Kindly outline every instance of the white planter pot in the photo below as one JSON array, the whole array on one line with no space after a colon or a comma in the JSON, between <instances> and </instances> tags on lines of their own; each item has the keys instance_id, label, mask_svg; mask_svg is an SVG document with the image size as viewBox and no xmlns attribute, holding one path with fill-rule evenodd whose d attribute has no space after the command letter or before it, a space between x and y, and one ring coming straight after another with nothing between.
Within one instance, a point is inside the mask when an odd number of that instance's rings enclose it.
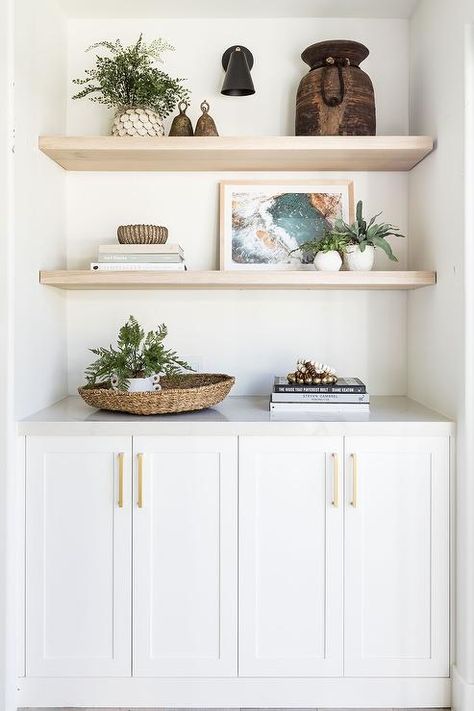
<instances>
[{"instance_id":1,"label":"white planter pot","mask_svg":"<svg viewBox=\"0 0 474 711\"><path fill-rule=\"evenodd\" d=\"M160 378L160 374L156 374L146 378L133 378L129 380L128 392L158 392L162 389L159 383ZM117 382L118 382L116 376L112 376L111 383L113 389L118 391Z\"/></svg>"},{"instance_id":2,"label":"white planter pot","mask_svg":"<svg viewBox=\"0 0 474 711\"><path fill-rule=\"evenodd\" d=\"M111 133L115 136L164 136L164 127L163 122L159 115L151 109L136 107L129 107L117 112L113 120Z\"/></svg>"},{"instance_id":3,"label":"white planter pot","mask_svg":"<svg viewBox=\"0 0 474 711\"><path fill-rule=\"evenodd\" d=\"M314 259L314 265L316 270L321 271L339 271L342 265L342 259L337 251L332 251L324 252L322 251L317 253Z\"/></svg>"},{"instance_id":4,"label":"white planter pot","mask_svg":"<svg viewBox=\"0 0 474 711\"><path fill-rule=\"evenodd\" d=\"M354 271L369 271L373 269L375 256L375 247L368 245L362 253L358 245L349 245L346 249L344 255L344 263L347 270Z\"/></svg>"}]
</instances>

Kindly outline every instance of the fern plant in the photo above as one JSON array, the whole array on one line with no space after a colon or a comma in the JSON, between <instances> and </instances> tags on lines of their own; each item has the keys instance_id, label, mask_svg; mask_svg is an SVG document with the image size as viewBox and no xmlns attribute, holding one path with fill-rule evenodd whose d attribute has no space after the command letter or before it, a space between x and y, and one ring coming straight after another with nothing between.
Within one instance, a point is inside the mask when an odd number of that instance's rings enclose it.
<instances>
[{"instance_id":1,"label":"fern plant","mask_svg":"<svg viewBox=\"0 0 474 711\"><path fill-rule=\"evenodd\" d=\"M107 105L109 108L142 107L152 109L162 118L168 116L179 101L187 101L190 93L183 85L184 78L174 79L156 66L156 62L163 63L162 54L166 51L174 50L173 46L160 38L146 45L141 34L135 44L125 47L118 38L115 42L103 41L93 44L86 51L102 48L108 50L111 56L96 56L95 68L85 70L85 77L74 79L73 83L83 88L71 98L76 99L87 97L92 101Z\"/></svg>"},{"instance_id":2,"label":"fern plant","mask_svg":"<svg viewBox=\"0 0 474 711\"><path fill-rule=\"evenodd\" d=\"M85 375L88 385L93 386L99 383L110 385L111 376L116 376L118 390L128 390L130 379L148 377L156 374L175 375L185 370L193 370L188 364L179 358L176 352L165 348L163 342L167 335L167 328L165 324L159 325L155 331L145 332L134 316L130 316L127 322L120 328L117 340L117 346L102 347L90 349L97 359L86 368Z\"/></svg>"},{"instance_id":3,"label":"fern plant","mask_svg":"<svg viewBox=\"0 0 474 711\"><path fill-rule=\"evenodd\" d=\"M339 218L335 221L334 233L344 237L348 240L348 244L354 244L359 246L361 252L365 251L366 246L380 247L392 261L399 261L393 253L390 245L386 238L390 236L405 237L399 232L399 228L389 223L376 224L375 220L383 213L379 213L372 217L368 223L363 217L363 205L362 201L358 201L356 209L356 221L350 225Z\"/></svg>"},{"instance_id":4,"label":"fern plant","mask_svg":"<svg viewBox=\"0 0 474 711\"><path fill-rule=\"evenodd\" d=\"M326 231L321 238L317 239L308 240L304 242L296 249L291 252L301 251L305 258L304 261L313 261L317 253L322 251L322 252L326 253L330 251L337 251L342 256L350 241L348 237L337 232L331 231Z\"/></svg>"},{"instance_id":5,"label":"fern plant","mask_svg":"<svg viewBox=\"0 0 474 711\"><path fill-rule=\"evenodd\" d=\"M309 254L313 259L318 252L322 252L326 253L330 251L337 251L342 256L347 245L350 243L349 238L342 234L328 230L319 240L309 240L301 244L297 249L301 251L305 254Z\"/></svg>"}]
</instances>

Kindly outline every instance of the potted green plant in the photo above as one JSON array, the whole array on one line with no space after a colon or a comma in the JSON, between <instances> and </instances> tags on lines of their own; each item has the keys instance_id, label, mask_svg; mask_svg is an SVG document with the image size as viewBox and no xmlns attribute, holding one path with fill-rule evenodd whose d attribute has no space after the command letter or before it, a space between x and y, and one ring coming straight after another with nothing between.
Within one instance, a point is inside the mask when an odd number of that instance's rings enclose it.
<instances>
[{"instance_id":1,"label":"potted green plant","mask_svg":"<svg viewBox=\"0 0 474 711\"><path fill-rule=\"evenodd\" d=\"M102 347L90 349L98 358L88 366L85 372L88 387L95 387L99 384L121 391L138 392L162 390L159 384L160 375L174 375L186 370L193 370L188 364L179 358L176 352L165 348L163 342L167 335L167 328L165 324L159 325L157 329L146 333L134 317L130 316L128 321L120 328L117 340L117 346Z\"/></svg>"},{"instance_id":2,"label":"potted green plant","mask_svg":"<svg viewBox=\"0 0 474 711\"><path fill-rule=\"evenodd\" d=\"M118 38L115 42L103 41L93 44L86 51L102 48L109 51L110 56L96 56L96 62L93 68L85 70L85 77L74 79L73 84L83 87L72 99L88 97L91 101L101 103L117 111L112 126L112 134L122 136L160 136L164 135L163 119L170 114L179 101L187 101L190 92L183 86L183 79L179 78L174 79L156 66L157 62L162 63L162 55L165 51L174 50L173 46L160 38L146 45L141 34L135 44L124 47Z\"/></svg>"},{"instance_id":3,"label":"potted green plant","mask_svg":"<svg viewBox=\"0 0 474 711\"><path fill-rule=\"evenodd\" d=\"M393 224L386 223L378 224L374 221L383 213L378 213L367 222L362 216L363 206L362 201L358 201L356 209L356 220L351 226L340 219L336 220L334 231L341 236L346 238L348 243L344 251L344 264L348 270L361 271L369 271L373 268L375 256L375 248L381 248L387 255L391 261L398 261L393 253L387 237L391 236L404 237Z\"/></svg>"},{"instance_id":4,"label":"potted green plant","mask_svg":"<svg viewBox=\"0 0 474 711\"><path fill-rule=\"evenodd\" d=\"M324 233L323 238L316 240L310 240L301 244L298 249L300 251L308 257L313 259L313 263L317 271L339 271L342 265L342 256L346 247L349 243L349 239L346 236L336 232L330 231Z\"/></svg>"}]
</instances>

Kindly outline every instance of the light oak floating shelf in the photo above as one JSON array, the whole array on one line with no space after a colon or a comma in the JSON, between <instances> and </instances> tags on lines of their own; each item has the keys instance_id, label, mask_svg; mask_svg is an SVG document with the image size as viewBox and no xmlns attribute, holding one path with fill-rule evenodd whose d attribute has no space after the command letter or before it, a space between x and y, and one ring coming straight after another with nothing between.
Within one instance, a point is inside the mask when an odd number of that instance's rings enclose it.
<instances>
[{"instance_id":1,"label":"light oak floating shelf","mask_svg":"<svg viewBox=\"0 0 474 711\"><path fill-rule=\"evenodd\" d=\"M400 290L413 289L436 284L436 273L429 271L393 271L347 272L285 271L189 271L185 272L135 271L100 272L87 270L40 271L40 283L64 289L92 290L97 289L119 290L128 289L298 289L322 290L329 289L359 289Z\"/></svg>"},{"instance_id":2,"label":"light oak floating shelf","mask_svg":"<svg viewBox=\"0 0 474 711\"><path fill-rule=\"evenodd\" d=\"M425 136L371 136L359 137L343 136L321 137L282 136L268 137L134 137L92 136L80 137L58 136L46 136L39 139L39 146L42 151L66 170L79 171L317 171L338 170L353 171L407 171L411 169L433 150L433 138Z\"/></svg>"}]
</instances>

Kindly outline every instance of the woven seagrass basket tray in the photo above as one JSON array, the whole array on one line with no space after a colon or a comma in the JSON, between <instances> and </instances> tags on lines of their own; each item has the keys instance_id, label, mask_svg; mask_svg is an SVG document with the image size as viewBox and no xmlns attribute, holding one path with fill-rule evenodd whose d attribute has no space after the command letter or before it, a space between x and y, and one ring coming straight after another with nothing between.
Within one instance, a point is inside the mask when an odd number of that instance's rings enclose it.
<instances>
[{"instance_id":1,"label":"woven seagrass basket tray","mask_svg":"<svg viewBox=\"0 0 474 711\"><path fill-rule=\"evenodd\" d=\"M117 228L117 235L119 243L124 244L165 244L168 238L168 230L165 226L136 224L137 225L122 225Z\"/></svg>"},{"instance_id":2,"label":"woven seagrass basket tray","mask_svg":"<svg viewBox=\"0 0 474 711\"><path fill-rule=\"evenodd\" d=\"M117 411L140 415L170 414L204 409L220 403L229 393L235 381L234 377L222 374L182 374L174 377L163 377L160 381L162 388L161 392L124 392L116 391L106 386L82 387L78 388L78 392L86 403L93 407L106 410Z\"/></svg>"}]
</instances>

